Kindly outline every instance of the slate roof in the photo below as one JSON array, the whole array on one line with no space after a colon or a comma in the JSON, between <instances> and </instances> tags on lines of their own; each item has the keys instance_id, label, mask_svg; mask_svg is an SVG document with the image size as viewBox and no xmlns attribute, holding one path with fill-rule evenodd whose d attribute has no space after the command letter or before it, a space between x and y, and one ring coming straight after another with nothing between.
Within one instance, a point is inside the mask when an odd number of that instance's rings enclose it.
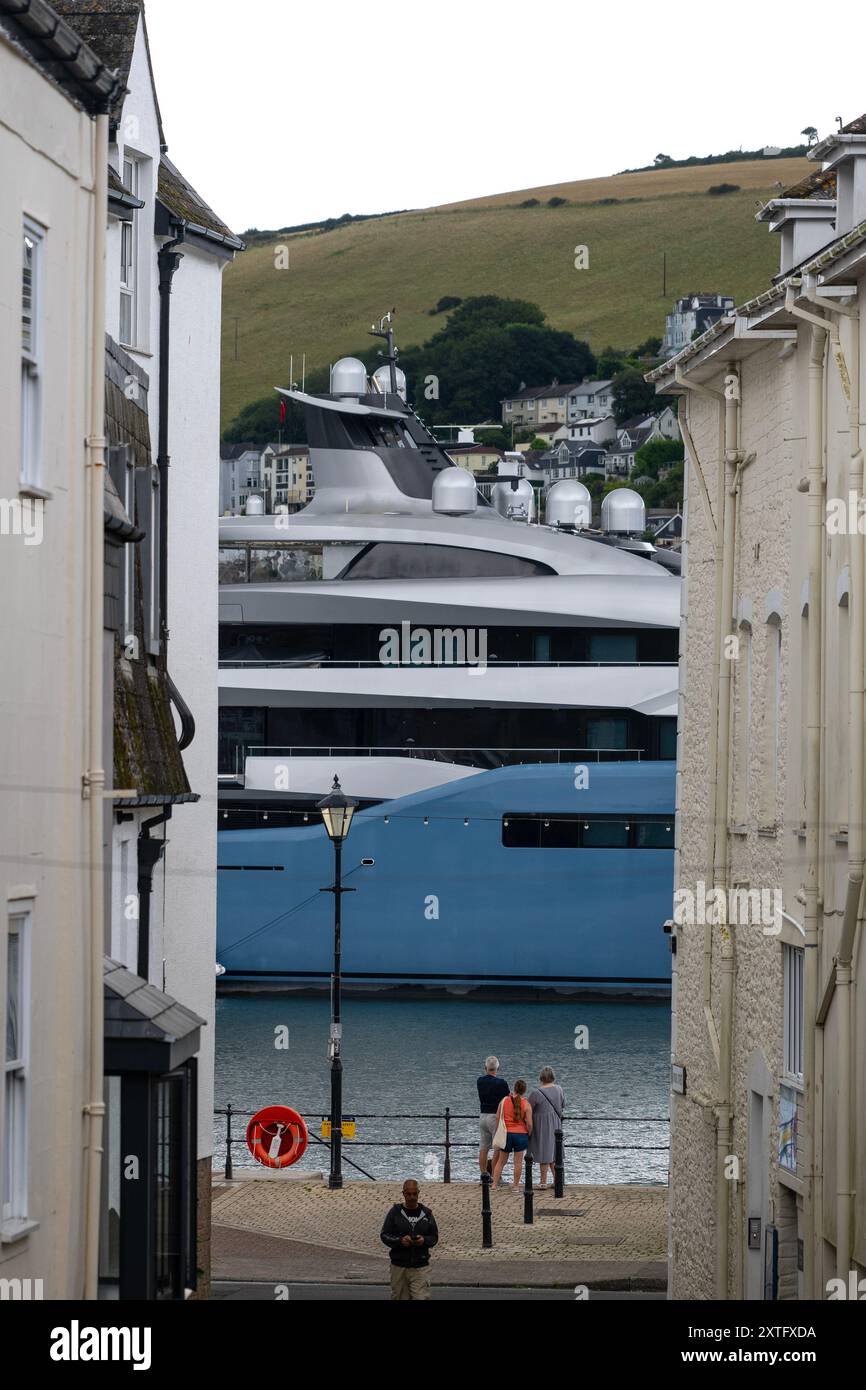
<instances>
[{"instance_id":1,"label":"slate roof","mask_svg":"<svg viewBox=\"0 0 866 1390\"><path fill-rule=\"evenodd\" d=\"M136 789L140 796L132 804L151 804L199 799L190 789L177 740L164 664L141 659L129 662L122 660L118 639L115 650L113 780L115 788ZM146 372L114 340L107 335L105 361L106 434L110 446L130 446L136 470L150 469L152 461L148 409L149 378ZM111 509L113 523L106 528L121 540L135 541L142 533L135 519L127 516L114 489L109 490L106 469L106 510ZM136 607L133 630L139 638L141 653L145 652L142 598L142 557L138 546L136 556ZM123 535L124 524L134 524L136 535ZM110 497L113 490L117 499L118 512ZM156 803L144 799L157 797Z\"/></svg>"},{"instance_id":2,"label":"slate roof","mask_svg":"<svg viewBox=\"0 0 866 1390\"><path fill-rule=\"evenodd\" d=\"M244 244L217 215L189 183L164 153L159 164L157 198L171 215L193 228L198 228L215 239L223 242L232 249L243 249Z\"/></svg>"},{"instance_id":3,"label":"slate roof","mask_svg":"<svg viewBox=\"0 0 866 1390\"><path fill-rule=\"evenodd\" d=\"M104 960L103 979L104 1027L106 1069L169 1071L198 1051L200 1029L207 1024L205 1020L161 990L127 969L120 963L106 956Z\"/></svg>"},{"instance_id":4,"label":"slate roof","mask_svg":"<svg viewBox=\"0 0 866 1390\"><path fill-rule=\"evenodd\" d=\"M237 460L248 453L260 453L259 447L250 441L245 443L222 443L220 447L220 458L224 461L232 461Z\"/></svg>"},{"instance_id":5,"label":"slate roof","mask_svg":"<svg viewBox=\"0 0 866 1390\"><path fill-rule=\"evenodd\" d=\"M45 0L0 0L0 24L10 43L50 81L62 89L76 105L92 114L100 112L122 100L123 84L114 73L114 65L89 46L84 35L62 17L62 0L52 6Z\"/></svg>"},{"instance_id":6,"label":"slate roof","mask_svg":"<svg viewBox=\"0 0 866 1390\"><path fill-rule=\"evenodd\" d=\"M505 401L532 400L557 396L566 396L578 386L574 383L566 383L554 382L542 387L530 388L524 388L501 399Z\"/></svg>"},{"instance_id":7,"label":"slate roof","mask_svg":"<svg viewBox=\"0 0 866 1390\"><path fill-rule=\"evenodd\" d=\"M599 380L592 380L583 382L568 388L570 393L589 394L597 394L612 385L612 379L601 379Z\"/></svg>"},{"instance_id":8,"label":"slate roof","mask_svg":"<svg viewBox=\"0 0 866 1390\"><path fill-rule=\"evenodd\" d=\"M120 117L131 66L139 18L142 22L148 61L153 76L144 12L143 0L52 0L53 8L85 41L109 68L117 72L122 84L119 94L109 112L116 122ZM161 145L166 145L157 98L153 85Z\"/></svg>"},{"instance_id":9,"label":"slate roof","mask_svg":"<svg viewBox=\"0 0 866 1390\"><path fill-rule=\"evenodd\" d=\"M835 170L824 171L819 169L814 171L777 195L777 199L807 199L812 198L835 199L836 195L837 179Z\"/></svg>"}]
</instances>

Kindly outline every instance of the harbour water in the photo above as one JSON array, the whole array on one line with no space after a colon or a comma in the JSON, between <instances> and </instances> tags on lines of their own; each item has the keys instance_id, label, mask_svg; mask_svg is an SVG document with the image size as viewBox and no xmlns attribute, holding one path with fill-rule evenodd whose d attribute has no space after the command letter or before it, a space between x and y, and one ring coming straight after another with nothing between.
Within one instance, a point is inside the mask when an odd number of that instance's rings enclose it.
<instances>
[{"instance_id":1,"label":"harbour water","mask_svg":"<svg viewBox=\"0 0 866 1390\"><path fill-rule=\"evenodd\" d=\"M400 1178L412 1173L432 1181L442 1176L445 1107L465 1119L451 1121L451 1139L466 1146L452 1149L452 1179L465 1180L477 1174L477 1095L475 1083L490 1052L501 1058L501 1073L510 1082L520 1076L533 1084L542 1065L551 1065L566 1093L566 1117L594 1117L566 1120L566 1145L600 1146L566 1150L567 1181L591 1183L665 1183L668 1174L669 1008L663 1004L478 1002L474 1001L404 1002L343 999L344 1114L362 1116L429 1116L438 1118L358 1118L356 1141L346 1140L343 1154L376 1178ZM273 1102L287 1104L307 1115L312 1139L297 1168L311 1173L328 1169L327 1150L312 1140L329 1108L328 999L271 995L224 996L217 1001L216 1106L251 1112ZM225 1164L225 1116L215 1116L215 1168ZM244 1143L231 1146L234 1167L256 1167ZM248 1118L233 1119L233 1134L242 1137ZM345 1162L346 1178L362 1176Z\"/></svg>"}]
</instances>

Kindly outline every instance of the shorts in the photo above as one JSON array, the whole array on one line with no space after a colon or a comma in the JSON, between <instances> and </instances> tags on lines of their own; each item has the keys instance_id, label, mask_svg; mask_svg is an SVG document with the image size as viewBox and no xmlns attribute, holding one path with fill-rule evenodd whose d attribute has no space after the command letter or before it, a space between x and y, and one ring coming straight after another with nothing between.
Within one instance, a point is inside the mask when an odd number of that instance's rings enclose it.
<instances>
[{"instance_id":1,"label":"shorts","mask_svg":"<svg viewBox=\"0 0 866 1390\"><path fill-rule=\"evenodd\" d=\"M506 1154L513 1152L521 1153L525 1152L528 1146L528 1134L519 1132L508 1132L504 1151Z\"/></svg>"},{"instance_id":2,"label":"shorts","mask_svg":"<svg viewBox=\"0 0 866 1390\"><path fill-rule=\"evenodd\" d=\"M481 1146L488 1149L492 1146L493 1138L498 1124L496 1112L489 1114L484 1113L480 1115L479 1128L481 1140Z\"/></svg>"}]
</instances>

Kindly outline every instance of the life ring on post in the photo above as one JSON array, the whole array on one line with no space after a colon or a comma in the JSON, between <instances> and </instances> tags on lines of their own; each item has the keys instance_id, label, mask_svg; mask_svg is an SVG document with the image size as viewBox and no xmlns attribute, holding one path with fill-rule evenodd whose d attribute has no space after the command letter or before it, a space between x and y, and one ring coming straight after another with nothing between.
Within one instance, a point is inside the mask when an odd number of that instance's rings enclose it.
<instances>
[{"instance_id":1,"label":"life ring on post","mask_svg":"<svg viewBox=\"0 0 866 1390\"><path fill-rule=\"evenodd\" d=\"M302 1116L290 1107L282 1105L272 1105L259 1110L249 1122L246 1133L246 1142L255 1160L266 1167L280 1169L294 1164L305 1152L308 1142L308 1129Z\"/></svg>"}]
</instances>

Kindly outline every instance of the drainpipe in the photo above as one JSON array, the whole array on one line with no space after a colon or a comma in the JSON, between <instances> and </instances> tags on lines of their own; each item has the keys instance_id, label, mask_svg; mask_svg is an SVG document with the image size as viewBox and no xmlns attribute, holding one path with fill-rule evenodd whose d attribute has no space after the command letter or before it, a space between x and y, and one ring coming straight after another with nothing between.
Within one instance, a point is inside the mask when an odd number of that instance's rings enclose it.
<instances>
[{"instance_id":1,"label":"drainpipe","mask_svg":"<svg viewBox=\"0 0 866 1390\"><path fill-rule=\"evenodd\" d=\"M836 1201L836 1275L847 1280L851 1266L852 1250L853 1193L852 1130L853 957L862 904L866 850L864 843L864 797L866 793L866 730L864 724L864 583L866 579L866 541L857 526L848 539L849 579L849 738L848 875L842 924L830 990L821 1003L819 1022L823 1027L833 990L838 994L837 1028ZM860 426L860 309L827 303L810 291L802 297L832 313L850 318L851 328L847 362L842 349L835 317L829 326L831 346L847 401L849 442L848 488L858 502L863 496L864 464Z\"/></svg>"},{"instance_id":2,"label":"drainpipe","mask_svg":"<svg viewBox=\"0 0 866 1390\"><path fill-rule=\"evenodd\" d=\"M157 461L160 483L159 536L160 561L159 590L160 637L164 661L167 661L168 623L167 581L168 576L168 481L170 462L168 438L171 300L172 282L183 255L175 249L184 242L185 228L181 226L176 237L163 245L158 254L159 286L159 353L158 452Z\"/></svg>"},{"instance_id":3,"label":"drainpipe","mask_svg":"<svg viewBox=\"0 0 866 1390\"><path fill-rule=\"evenodd\" d=\"M816 1102L816 1036L818 951L820 934L818 915L818 887L820 840L819 810L821 758L821 651L823 610L822 561L825 513L823 455L825 347L832 325L824 319L795 307L793 290L787 291L786 306L796 316L811 324L808 388L807 444L809 469L808 522L809 588L809 644L807 670L807 733L805 783L806 842L804 1000L806 1027L805 1087L806 1131L805 1162L807 1181L804 1205L804 1290L806 1298L814 1298L821 1241L822 1218L815 1201L815 1137L818 1118ZM853 619L849 613L849 629L853 628Z\"/></svg>"},{"instance_id":4,"label":"drainpipe","mask_svg":"<svg viewBox=\"0 0 866 1390\"><path fill-rule=\"evenodd\" d=\"M93 144L93 216L90 322L89 410L86 443L87 496L89 519L87 532L88 600L87 651L88 711L83 798L89 802L88 950L89 1012L88 1099L85 1105L84 1200L84 1299L97 1299L98 1282L104 1101L103 962L105 949L103 857L105 769L103 765L104 485L106 462L105 411L105 271L108 177L108 113L95 116Z\"/></svg>"},{"instance_id":5,"label":"drainpipe","mask_svg":"<svg viewBox=\"0 0 866 1390\"><path fill-rule=\"evenodd\" d=\"M686 396L686 415L680 421L685 445L698 479L702 501L713 547L715 587L712 670L718 673L723 629L722 584L723 572L723 544L721 521L714 518L703 471L690 430L690 397ZM716 1065L720 1064L719 1038L712 1009L712 923L704 924L703 959L703 1012ZM712 681L709 716L710 744L708 788L708 805L715 806L718 774L718 682ZM723 394L701 384L687 381L678 366L675 370L675 382L690 392L694 391L723 406L726 402ZM720 439L717 498L717 511L720 519L725 514L724 469L721 459L723 443ZM707 863L714 863L716 826L714 818L708 817ZM724 411L720 410L720 434Z\"/></svg>"},{"instance_id":6,"label":"drainpipe","mask_svg":"<svg viewBox=\"0 0 866 1390\"><path fill-rule=\"evenodd\" d=\"M717 767L714 813L715 829L713 871L714 889L721 890L727 903L730 738L732 663L725 651L725 638L733 634L734 561L739 475L742 458L739 443L740 382L735 363L728 363L725 381L724 443L725 488L726 494L723 527L722 593L718 674ZM720 925L719 1100L716 1107L717 1141L716 1186L716 1298L723 1300L728 1297L728 1269L730 1230L730 1182L726 1174L726 1159L731 1152L732 1132L731 1084L734 981L734 951L733 934L726 918Z\"/></svg>"},{"instance_id":7,"label":"drainpipe","mask_svg":"<svg viewBox=\"0 0 866 1390\"><path fill-rule=\"evenodd\" d=\"M837 1192L837 1276L847 1279L851 1264L853 1208L852 1122L853 956L859 919L862 914L862 897L864 874L864 617L864 583L866 579L866 541L857 527L849 539L849 630L850 650L849 733L850 761L849 784L849 864L848 885L836 966L836 981L840 996L838 1025ZM849 487L859 501L863 494L864 464L860 426L860 312L852 318L848 360L849 392Z\"/></svg>"},{"instance_id":8,"label":"drainpipe","mask_svg":"<svg viewBox=\"0 0 866 1390\"><path fill-rule=\"evenodd\" d=\"M137 883L139 911L137 962L137 974L144 980L149 980L149 949L150 909L154 869L162 856L166 843L165 838L154 839L149 832L159 825L165 825L172 816L172 808L169 804L161 814L142 822L139 833L137 849L138 870Z\"/></svg>"}]
</instances>

